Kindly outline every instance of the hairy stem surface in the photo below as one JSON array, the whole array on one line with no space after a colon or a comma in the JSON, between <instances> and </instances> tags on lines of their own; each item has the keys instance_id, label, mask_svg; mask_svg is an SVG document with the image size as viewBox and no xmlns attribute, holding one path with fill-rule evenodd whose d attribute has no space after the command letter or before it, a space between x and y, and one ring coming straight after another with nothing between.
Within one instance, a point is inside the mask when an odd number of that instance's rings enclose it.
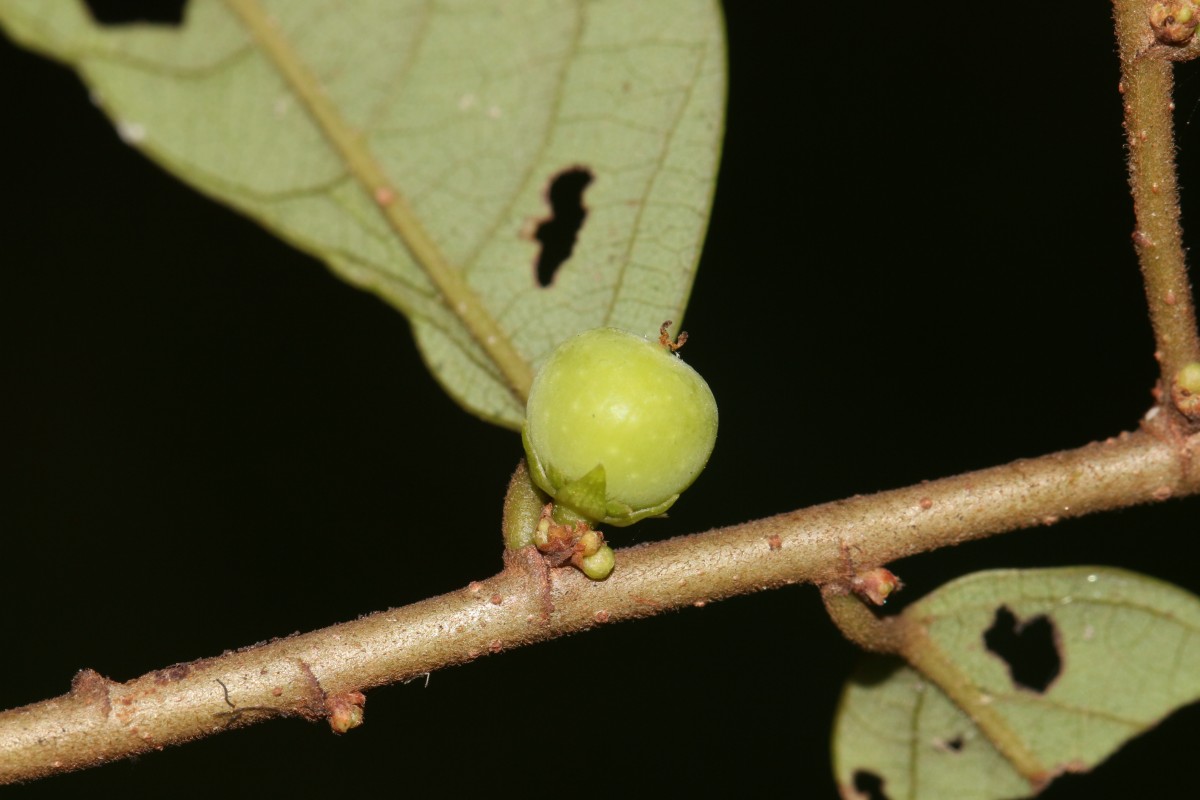
<instances>
[{"instance_id":1,"label":"hairy stem surface","mask_svg":"<svg viewBox=\"0 0 1200 800\"><path fill-rule=\"evenodd\" d=\"M0 714L0 782L14 782L102 763L278 716L328 717L337 724L336 709L351 705L356 691L403 680L492 653L615 622L798 582L824 584L848 578L852 565L862 568L1019 528L1051 524L1058 519L1200 492L1200 479L1188 469L1174 439L1156 427L1071 450L905 488L825 504L709 532L618 550L616 571L605 581L591 581L573 569L549 570L531 546L510 554L501 574L452 593L329 628L158 671L126 683L112 682L89 670L81 671L67 695Z\"/></svg>"},{"instance_id":2,"label":"hairy stem surface","mask_svg":"<svg viewBox=\"0 0 1200 800\"><path fill-rule=\"evenodd\" d=\"M1150 22L1151 3L1141 0L1115 0L1114 9L1121 68L1120 90L1123 95L1129 178L1136 221L1132 237L1144 280L1164 390L1172 392L1178 375L1185 365L1200 361L1200 347L1180 223L1180 208L1176 176L1173 125L1173 61L1189 51L1181 47L1160 43Z\"/></svg>"}]
</instances>

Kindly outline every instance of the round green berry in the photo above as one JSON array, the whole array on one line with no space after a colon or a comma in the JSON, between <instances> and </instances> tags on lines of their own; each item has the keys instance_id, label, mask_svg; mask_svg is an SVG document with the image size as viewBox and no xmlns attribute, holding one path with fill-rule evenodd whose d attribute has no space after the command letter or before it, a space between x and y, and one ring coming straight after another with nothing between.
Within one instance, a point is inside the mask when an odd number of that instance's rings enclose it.
<instances>
[{"instance_id":1,"label":"round green berry","mask_svg":"<svg viewBox=\"0 0 1200 800\"><path fill-rule=\"evenodd\" d=\"M531 387L523 436L531 474L538 486L555 498L555 502L587 520L621 526L665 512L702 471L715 444L718 414L714 397L704 380L665 345L612 327L583 332L562 343L539 370Z\"/></svg>"}]
</instances>

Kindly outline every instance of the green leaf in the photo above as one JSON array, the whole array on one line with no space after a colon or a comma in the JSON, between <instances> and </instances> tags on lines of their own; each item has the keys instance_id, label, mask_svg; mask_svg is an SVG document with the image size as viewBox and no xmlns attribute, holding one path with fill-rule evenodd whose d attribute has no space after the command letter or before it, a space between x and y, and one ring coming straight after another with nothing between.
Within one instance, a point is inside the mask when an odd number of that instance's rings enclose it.
<instances>
[{"instance_id":1,"label":"green leaf","mask_svg":"<svg viewBox=\"0 0 1200 800\"><path fill-rule=\"evenodd\" d=\"M519 428L531 372L559 341L583 329L607 324L652 336L665 319L680 320L691 286L710 207L723 125L725 65L722 24L716 2L688 0L536 0L499 4L489 0L399 0L347 3L334 0L190 0L184 26L98 26L78 0L0 0L0 24L15 41L76 67L125 140L205 193L251 216L277 235L328 264L343 279L374 292L409 316L426 362L446 390L469 411L500 424ZM534 268L540 247L532 234L549 213L546 189L556 175L578 167L594 176L583 197L588 214L571 257L548 287L539 287Z\"/></svg>"},{"instance_id":2,"label":"green leaf","mask_svg":"<svg viewBox=\"0 0 1200 800\"><path fill-rule=\"evenodd\" d=\"M948 584L907 608L903 614L923 622L933 646L950 660L982 704L994 710L1009 733L1053 775L1090 770L1133 737L1149 729L1174 710L1200 698L1200 599L1180 589L1141 575L1103 566L1059 569L993 571L974 574ZM865 774L880 778L887 798L1012 798L1033 796L1037 791L992 744L986 732L927 679L896 660L869 657L846 685L838 712L833 741L835 773L846 797ZM1061 670L1043 692L1016 683L1006 661L987 647L984 638L1003 607L1025 625L1043 615L1052 626Z\"/></svg>"}]
</instances>

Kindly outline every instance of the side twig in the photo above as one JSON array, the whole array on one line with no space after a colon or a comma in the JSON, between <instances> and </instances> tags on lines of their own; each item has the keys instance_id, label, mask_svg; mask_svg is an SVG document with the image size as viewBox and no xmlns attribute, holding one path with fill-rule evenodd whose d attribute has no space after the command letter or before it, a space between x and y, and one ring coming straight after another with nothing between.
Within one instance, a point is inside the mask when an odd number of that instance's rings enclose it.
<instances>
[{"instance_id":1,"label":"side twig","mask_svg":"<svg viewBox=\"0 0 1200 800\"><path fill-rule=\"evenodd\" d=\"M1193 6L1190 0L1173 3L1152 3L1145 0L1113 0L1121 68L1120 91L1123 95L1129 178L1136 221L1132 237L1143 276L1161 371L1160 389L1164 392L1164 406L1171 415L1183 414L1192 430L1200 419L1200 403L1197 380L1190 380L1184 369L1200 361L1200 345L1182 238L1176 171L1172 112L1173 60L1194 56L1195 23L1185 27L1167 26L1165 20L1175 21L1170 6Z\"/></svg>"}]
</instances>

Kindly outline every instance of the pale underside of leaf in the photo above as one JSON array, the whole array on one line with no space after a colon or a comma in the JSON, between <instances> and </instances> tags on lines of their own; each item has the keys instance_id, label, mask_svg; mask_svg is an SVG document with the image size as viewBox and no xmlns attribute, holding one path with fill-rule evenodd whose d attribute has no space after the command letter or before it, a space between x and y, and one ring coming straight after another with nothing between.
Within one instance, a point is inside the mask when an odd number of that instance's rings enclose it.
<instances>
[{"instance_id":1,"label":"pale underside of leaf","mask_svg":"<svg viewBox=\"0 0 1200 800\"><path fill-rule=\"evenodd\" d=\"M954 661L983 699L1051 773L1089 771L1134 736L1148 730L1173 711L1200 698L1200 598L1146 576L1108 567L1078 567L1061 569L993 571L975 574L943 586L905 611L924 621L933 643ZM838 785L852 787L859 772L881 777L887 798L1012 798L1033 796L1035 789L1004 758L965 712L914 670L895 661L870 658L846 686L838 712L833 745ZM987 648L983 638L1002 606L1023 622L1045 615L1053 626L1062 670L1043 693L1016 685L1005 661Z\"/></svg>"},{"instance_id":2,"label":"pale underside of leaf","mask_svg":"<svg viewBox=\"0 0 1200 800\"><path fill-rule=\"evenodd\" d=\"M559 341L583 329L607 324L652 336L665 319L680 320L690 291L711 203L723 127L725 58L722 24L715 2L618 0L356 0L189 0L184 26L98 26L79 1L0 0L0 24L16 41L76 67L124 139L203 192L244 212L287 241L324 261L340 277L377 294L409 316L426 362L447 392L472 412L503 425L519 427L528 375ZM556 174L579 167L594 175L583 199L588 212L573 252L548 288L539 286L534 267L540 247L532 232L550 213L545 192ZM394 218L403 208L462 290L450 295L426 256ZM240 8L259 14L297 71L289 72ZM331 111L325 118L314 112L314 97Z\"/></svg>"}]
</instances>

